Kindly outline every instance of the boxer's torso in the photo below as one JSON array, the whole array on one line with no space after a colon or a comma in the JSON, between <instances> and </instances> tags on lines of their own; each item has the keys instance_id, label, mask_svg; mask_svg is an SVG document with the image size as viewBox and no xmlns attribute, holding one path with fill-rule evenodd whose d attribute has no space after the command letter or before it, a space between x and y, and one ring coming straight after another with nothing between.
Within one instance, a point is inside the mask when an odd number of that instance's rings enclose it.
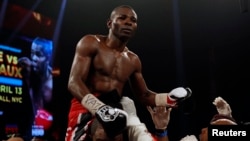
<instances>
[{"instance_id":1,"label":"boxer's torso","mask_svg":"<svg viewBox=\"0 0 250 141\"><path fill-rule=\"evenodd\" d=\"M89 88L93 93L98 92L104 93L109 92L115 89L117 90L120 95L125 84L128 80L131 74L135 71L136 67L134 61L139 58L132 52L127 49L127 47L121 50L112 49L105 44L105 38L107 37L99 36L95 36L96 39L98 43L97 44L97 53L93 56L87 81L87 84Z\"/></svg>"}]
</instances>

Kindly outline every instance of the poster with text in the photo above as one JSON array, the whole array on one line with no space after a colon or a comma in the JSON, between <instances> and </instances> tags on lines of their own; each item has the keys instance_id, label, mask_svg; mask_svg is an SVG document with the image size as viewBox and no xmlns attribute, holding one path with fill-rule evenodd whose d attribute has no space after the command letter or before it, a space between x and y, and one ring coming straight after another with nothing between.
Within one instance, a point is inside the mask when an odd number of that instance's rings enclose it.
<instances>
[{"instance_id":1,"label":"poster with text","mask_svg":"<svg viewBox=\"0 0 250 141\"><path fill-rule=\"evenodd\" d=\"M0 33L0 131L1 133L0 140L4 139L13 134L19 134L23 137L28 140L34 137L42 137L46 138L47 132L50 132L53 122L53 114L50 109L49 105L53 97L53 86L52 63L53 43L52 38L54 30L54 20L34 11L31 11L20 6L12 4L7 4L2 26Z\"/></svg>"}]
</instances>

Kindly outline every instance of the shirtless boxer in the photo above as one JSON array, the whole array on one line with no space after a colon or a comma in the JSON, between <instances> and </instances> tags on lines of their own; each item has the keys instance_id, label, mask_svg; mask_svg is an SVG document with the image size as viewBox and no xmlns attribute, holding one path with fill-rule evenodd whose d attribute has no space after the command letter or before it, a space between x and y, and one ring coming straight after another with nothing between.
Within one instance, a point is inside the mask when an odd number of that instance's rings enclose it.
<instances>
[{"instance_id":1,"label":"shirtless boxer","mask_svg":"<svg viewBox=\"0 0 250 141\"><path fill-rule=\"evenodd\" d=\"M134 35L137 28L137 13L129 6L124 5L116 7L112 12L107 22L107 24L109 31L108 35L94 35L90 34L83 36L77 44L75 54L71 68L68 84L68 89L73 96L74 96L71 102L71 106L68 118L69 118L66 139L68 141L88 140L88 127L91 123L92 117L96 117L103 127L108 136L112 138L123 131L127 125L127 113L121 109L119 102L126 82L130 83L131 88L141 102L146 105L151 106L164 106L173 107L177 105L180 100L183 100L191 95L191 91L192 90L180 87L173 90L169 93L157 93L148 89L142 74L142 66L139 57L134 53L128 49L127 44L130 38Z\"/></svg>"}]
</instances>

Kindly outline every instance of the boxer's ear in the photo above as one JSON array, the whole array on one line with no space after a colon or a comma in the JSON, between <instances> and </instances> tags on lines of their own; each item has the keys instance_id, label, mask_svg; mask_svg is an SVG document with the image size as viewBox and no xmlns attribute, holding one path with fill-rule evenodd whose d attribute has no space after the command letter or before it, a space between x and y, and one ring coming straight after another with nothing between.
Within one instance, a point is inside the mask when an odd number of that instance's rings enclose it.
<instances>
[{"instance_id":1,"label":"boxer's ear","mask_svg":"<svg viewBox=\"0 0 250 141\"><path fill-rule=\"evenodd\" d=\"M111 19L108 19L107 22L107 26L109 30L111 27L111 23L112 23Z\"/></svg>"}]
</instances>

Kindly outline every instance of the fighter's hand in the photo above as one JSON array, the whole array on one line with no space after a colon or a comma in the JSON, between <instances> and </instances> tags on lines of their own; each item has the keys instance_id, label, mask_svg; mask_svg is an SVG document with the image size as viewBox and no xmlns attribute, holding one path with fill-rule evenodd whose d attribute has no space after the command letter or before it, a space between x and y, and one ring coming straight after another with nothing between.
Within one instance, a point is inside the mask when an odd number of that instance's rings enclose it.
<instances>
[{"instance_id":1,"label":"fighter's hand","mask_svg":"<svg viewBox=\"0 0 250 141\"><path fill-rule=\"evenodd\" d=\"M23 69L29 72L31 68L32 64L32 61L27 57L22 57L18 59L18 65Z\"/></svg>"},{"instance_id":2,"label":"fighter's hand","mask_svg":"<svg viewBox=\"0 0 250 141\"><path fill-rule=\"evenodd\" d=\"M92 94L86 94L82 100L81 99L81 104L90 111L91 114L94 115L101 124L103 127L108 137L112 138L119 134L123 132L127 126L127 118L128 114L123 110L116 108L110 106L105 104Z\"/></svg>"},{"instance_id":3,"label":"fighter's hand","mask_svg":"<svg viewBox=\"0 0 250 141\"><path fill-rule=\"evenodd\" d=\"M187 88L180 87L173 89L171 92L167 93L162 93L156 94L155 98L155 102L156 106L162 106L171 107L173 108L178 106L178 104L190 97L192 94L192 92L190 88Z\"/></svg>"},{"instance_id":4,"label":"fighter's hand","mask_svg":"<svg viewBox=\"0 0 250 141\"><path fill-rule=\"evenodd\" d=\"M127 116L128 116L126 112L120 109L111 107L112 106L106 105L104 105L98 109L96 113L96 117L97 119L102 125L106 133L109 138L112 138L119 134L123 132L127 126Z\"/></svg>"},{"instance_id":5,"label":"fighter's hand","mask_svg":"<svg viewBox=\"0 0 250 141\"><path fill-rule=\"evenodd\" d=\"M155 124L155 128L158 129L160 129L165 130L167 127L169 123L170 119L170 115L172 108L167 108L163 106L157 106L152 109L150 106L147 106L147 108L150 113L154 124Z\"/></svg>"},{"instance_id":6,"label":"fighter's hand","mask_svg":"<svg viewBox=\"0 0 250 141\"><path fill-rule=\"evenodd\" d=\"M229 104L221 97L217 97L213 102L214 106L215 105L218 112L218 114L220 114L232 117L231 111L232 112Z\"/></svg>"},{"instance_id":7,"label":"fighter's hand","mask_svg":"<svg viewBox=\"0 0 250 141\"><path fill-rule=\"evenodd\" d=\"M192 95L192 92L190 88L187 88L180 87L176 88L172 90L171 91L169 94L169 98L174 101L176 101L177 104L182 101L183 101L188 98Z\"/></svg>"}]
</instances>

